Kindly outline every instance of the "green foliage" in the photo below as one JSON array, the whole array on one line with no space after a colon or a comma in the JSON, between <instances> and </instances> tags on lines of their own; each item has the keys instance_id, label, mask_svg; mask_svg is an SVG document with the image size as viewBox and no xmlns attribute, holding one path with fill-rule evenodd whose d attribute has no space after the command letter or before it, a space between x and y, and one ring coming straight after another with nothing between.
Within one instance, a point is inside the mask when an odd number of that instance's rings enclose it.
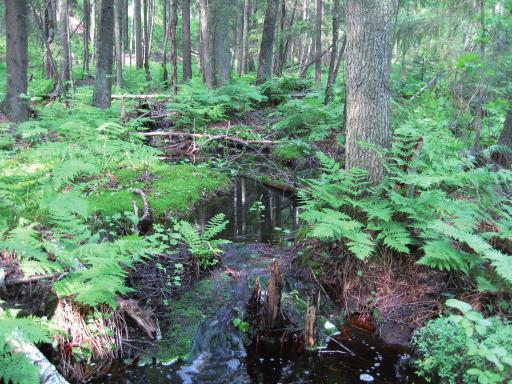
<instances>
[{"instance_id":1,"label":"green foliage","mask_svg":"<svg viewBox=\"0 0 512 384\"><path fill-rule=\"evenodd\" d=\"M220 239L214 240L214 237L221 233L226 227L228 223L223 213L219 213L210 219L202 233L188 222L183 220L177 223L175 229L181 234L181 238L187 245L189 250L195 259L202 268L208 268L218 263L217 257L222 251L219 247L219 245L227 243L227 240Z\"/></svg>"},{"instance_id":2,"label":"green foliage","mask_svg":"<svg viewBox=\"0 0 512 384\"><path fill-rule=\"evenodd\" d=\"M447 306L454 308L461 312L461 315L451 315L428 322L426 326L419 329L413 339L414 344L418 350L419 358L416 362L419 374L429 379L437 379L447 383L487 383L491 384L508 383L512 378L512 349L510 343L512 335L512 324L505 320L496 317L485 319L482 314L473 310L469 304L455 299L451 299L446 302Z\"/></svg>"},{"instance_id":3,"label":"green foliage","mask_svg":"<svg viewBox=\"0 0 512 384\"><path fill-rule=\"evenodd\" d=\"M5 383L20 384L36 384L40 382L38 368L21 353L13 350L13 345L18 345L23 342L38 343L47 343L51 342L49 329L46 323L40 319L29 317L17 317L16 311L0 309L0 377Z\"/></svg>"}]
</instances>

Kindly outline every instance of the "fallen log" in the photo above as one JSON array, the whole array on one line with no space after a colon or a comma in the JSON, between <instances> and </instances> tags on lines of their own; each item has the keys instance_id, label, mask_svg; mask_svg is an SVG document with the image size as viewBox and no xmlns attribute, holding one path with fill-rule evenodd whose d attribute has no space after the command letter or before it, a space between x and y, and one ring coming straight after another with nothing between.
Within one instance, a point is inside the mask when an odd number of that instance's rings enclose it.
<instances>
[{"instance_id":1,"label":"fallen log","mask_svg":"<svg viewBox=\"0 0 512 384\"><path fill-rule=\"evenodd\" d=\"M228 141L245 146L250 146L251 144L264 145L274 145L280 143L280 141L266 140L245 140L234 137L227 135L214 135L194 133L183 132L173 131L156 131L152 132L138 132L135 134L141 135L145 137L156 137L160 136L167 137L184 137L194 139L198 138L202 138L207 139L203 146L207 144L208 142L216 140L223 140Z\"/></svg>"},{"instance_id":2,"label":"fallen log","mask_svg":"<svg viewBox=\"0 0 512 384\"><path fill-rule=\"evenodd\" d=\"M122 100L127 99L137 99L141 100L156 99L168 98L172 98L172 95L168 94L118 94L114 94L110 97L113 99L118 99Z\"/></svg>"},{"instance_id":3,"label":"fallen log","mask_svg":"<svg viewBox=\"0 0 512 384\"><path fill-rule=\"evenodd\" d=\"M34 364L39 369L40 383L43 384L69 384L53 365L46 358L35 345L26 341L21 333L15 333L9 342L13 352L22 354Z\"/></svg>"}]
</instances>

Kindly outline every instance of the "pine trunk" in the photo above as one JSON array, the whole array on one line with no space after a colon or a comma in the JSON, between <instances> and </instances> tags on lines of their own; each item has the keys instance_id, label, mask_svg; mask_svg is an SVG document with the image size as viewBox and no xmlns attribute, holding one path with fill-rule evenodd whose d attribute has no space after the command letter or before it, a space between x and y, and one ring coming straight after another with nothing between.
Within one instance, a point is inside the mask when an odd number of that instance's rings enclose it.
<instances>
[{"instance_id":1,"label":"pine trunk","mask_svg":"<svg viewBox=\"0 0 512 384\"><path fill-rule=\"evenodd\" d=\"M141 4L141 0L134 0L134 18L135 40L135 60L137 69L142 69L144 60L143 56L142 35L142 27Z\"/></svg>"},{"instance_id":2,"label":"pine trunk","mask_svg":"<svg viewBox=\"0 0 512 384\"><path fill-rule=\"evenodd\" d=\"M333 93L333 88L335 80L335 73L337 61L338 53L339 27L339 20L340 0L334 0L333 8L332 21L332 46L331 51L329 68L328 77L325 95L324 104L328 104L332 101Z\"/></svg>"},{"instance_id":3,"label":"pine trunk","mask_svg":"<svg viewBox=\"0 0 512 384\"><path fill-rule=\"evenodd\" d=\"M316 11L315 34L315 81L318 88L321 83L321 76L322 54L322 46L321 42L322 30L322 0L317 0L316 5Z\"/></svg>"},{"instance_id":4,"label":"pine trunk","mask_svg":"<svg viewBox=\"0 0 512 384\"><path fill-rule=\"evenodd\" d=\"M122 73L123 65L123 30L122 32L123 24L123 14L124 0L115 0L114 4L115 34L115 41L116 63L116 82L118 87L122 89L123 83L123 77Z\"/></svg>"},{"instance_id":5,"label":"pine trunk","mask_svg":"<svg viewBox=\"0 0 512 384\"><path fill-rule=\"evenodd\" d=\"M83 70L84 76L86 73L89 78L90 66L90 58L89 51L90 41L91 19L91 4L90 0L84 0L84 23L83 46Z\"/></svg>"},{"instance_id":6,"label":"pine trunk","mask_svg":"<svg viewBox=\"0 0 512 384\"><path fill-rule=\"evenodd\" d=\"M114 36L114 8L113 1L103 0L101 4L100 14L98 55L92 105L99 108L105 109L111 107L112 75L113 58Z\"/></svg>"},{"instance_id":7,"label":"pine trunk","mask_svg":"<svg viewBox=\"0 0 512 384\"><path fill-rule=\"evenodd\" d=\"M250 0L244 0L243 24L243 28L242 55L242 74L246 74L248 70L248 59L249 37L249 18L250 4Z\"/></svg>"},{"instance_id":8,"label":"pine trunk","mask_svg":"<svg viewBox=\"0 0 512 384\"><path fill-rule=\"evenodd\" d=\"M199 0L200 24L200 46L202 61L202 67L204 82L208 88L213 88L213 78L212 59L210 55L208 12L208 4L207 0Z\"/></svg>"},{"instance_id":9,"label":"pine trunk","mask_svg":"<svg viewBox=\"0 0 512 384\"><path fill-rule=\"evenodd\" d=\"M216 88L221 87L226 84L231 80L231 47L233 43L234 37L233 29L235 28L234 16L236 12L236 4L221 0L214 0L209 4L208 15L209 48L212 59L213 86Z\"/></svg>"},{"instance_id":10,"label":"pine trunk","mask_svg":"<svg viewBox=\"0 0 512 384\"><path fill-rule=\"evenodd\" d=\"M183 81L185 82L192 78L192 67L191 46L190 23L190 0L182 0L182 31L183 53Z\"/></svg>"},{"instance_id":11,"label":"pine trunk","mask_svg":"<svg viewBox=\"0 0 512 384\"><path fill-rule=\"evenodd\" d=\"M396 0L347 0L346 11L347 35L347 86L346 109L346 169L357 167L367 169L371 182L378 183L384 178L384 160L377 148L389 149L392 137L391 126L390 95L390 81L392 46L392 18L396 5Z\"/></svg>"},{"instance_id":12,"label":"pine trunk","mask_svg":"<svg viewBox=\"0 0 512 384\"><path fill-rule=\"evenodd\" d=\"M7 116L11 119L19 122L29 120L29 110L27 102L22 96L27 94L28 82L27 74L28 64L28 12L26 0L5 0L5 11L7 38L7 90L5 98L2 104L2 108Z\"/></svg>"},{"instance_id":13,"label":"pine trunk","mask_svg":"<svg viewBox=\"0 0 512 384\"><path fill-rule=\"evenodd\" d=\"M258 66L257 84L261 84L271 78L272 70L272 62L274 47L276 23L277 19L278 0L268 0L263 27Z\"/></svg>"},{"instance_id":14,"label":"pine trunk","mask_svg":"<svg viewBox=\"0 0 512 384\"><path fill-rule=\"evenodd\" d=\"M71 63L69 41L69 33L68 10L68 0L58 0L59 24L60 50L61 61L60 62L60 72L62 84L71 80Z\"/></svg>"}]
</instances>

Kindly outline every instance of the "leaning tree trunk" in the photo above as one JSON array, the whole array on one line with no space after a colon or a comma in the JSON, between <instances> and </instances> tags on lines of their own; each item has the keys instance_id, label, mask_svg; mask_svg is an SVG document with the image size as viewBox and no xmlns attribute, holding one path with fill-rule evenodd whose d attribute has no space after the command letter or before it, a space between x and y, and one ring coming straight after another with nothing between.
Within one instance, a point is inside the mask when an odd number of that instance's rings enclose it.
<instances>
[{"instance_id":1,"label":"leaning tree trunk","mask_svg":"<svg viewBox=\"0 0 512 384\"><path fill-rule=\"evenodd\" d=\"M277 18L278 0L268 0L264 22L260 49L258 69L257 80L257 84L261 84L271 78L272 68L272 62L274 47L276 23Z\"/></svg>"},{"instance_id":2,"label":"leaning tree trunk","mask_svg":"<svg viewBox=\"0 0 512 384\"><path fill-rule=\"evenodd\" d=\"M149 64L150 48L151 43L150 34L150 30L148 13L149 9L148 4L148 0L143 0L143 7L144 29L144 66L146 77L146 81L151 81L151 77Z\"/></svg>"},{"instance_id":3,"label":"leaning tree trunk","mask_svg":"<svg viewBox=\"0 0 512 384\"><path fill-rule=\"evenodd\" d=\"M28 17L27 0L5 0L5 11L7 38L7 92L4 100L2 104L2 109L9 118L19 122L29 120L29 110L27 100L22 96L27 94L28 82L27 74L28 64L28 26L27 19Z\"/></svg>"},{"instance_id":4,"label":"leaning tree trunk","mask_svg":"<svg viewBox=\"0 0 512 384\"><path fill-rule=\"evenodd\" d=\"M391 125L390 96L390 81L392 46L392 20L397 0L347 0L346 7L347 39L347 87L346 110L346 169L357 167L367 169L371 182L378 183L384 178L384 161L380 148L386 149L390 147L392 138Z\"/></svg>"},{"instance_id":5,"label":"leaning tree trunk","mask_svg":"<svg viewBox=\"0 0 512 384\"><path fill-rule=\"evenodd\" d=\"M104 109L111 107L112 75L113 57L114 35L114 9L112 1L102 0L100 13L101 12L99 28L99 37L98 56L92 103L93 106Z\"/></svg>"},{"instance_id":6,"label":"leaning tree trunk","mask_svg":"<svg viewBox=\"0 0 512 384\"><path fill-rule=\"evenodd\" d=\"M182 0L182 33L183 55L183 81L186 82L192 78L192 67L191 46L190 23L190 0Z\"/></svg>"},{"instance_id":7,"label":"leaning tree trunk","mask_svg":"<svg viewBox=\"0 0 512 384\"><path fill-rule=\"evenodd\" d=\"M171 54L171 62L172 66L171 83L172 89L175 95L177 92L177 81L178 77L177 72L177 37L176 33L177 25L177 0L171 0L170 30Z\"/></svg>"},{"instance_id":8,"label":"leaning tree trunk","mask_svg":"<svg viewBox=\"0 0 512 384\"><path fill-rule=\"evenodd\" d=\"M337 61L338 51L339 29L339 18L340 0L334 0L332 16L332 45L327 83L325 95L324 104L328 104L332 101L333 93L333 89L335 78L335 72Z\"/></svg>"},{"instance_id":9,"label":"leaning tree trunk","mask_svg":"<svg viewBox=\"0 0 512 384\"><path fill-rule=\"evenodd\" d=\"M124 0L115 0L114 5L115 32L115 41L116 63L116 82L118 87L122 89L123 83L123 76L122 72L123 66L123 14Z\"/></svg>"},{"instance_id":10,"label":"leaning tree trunk","mask_svg":"<svg viewBox=\"0 0 512 384\"><path fill-rule=\"evenodd\" d=\"M60 47L61 47L60 53L61 59L60 64L60 68L61 82L65 83L71 80L71 59L69 41L69 33L68 10L68 0L58 0L59 24Z\"/></svg>"},{"instance_id":11,"label":"leaning tree trunk","mask_svg":"<svg viewBox=\"0 0 512 384\"><path fill-rule=\"evenodd\" d=\"M135 40L135 60L137 69L143 69L143 58L142 35L142 28L141 5L141 0L134 0L134 18Z\"/></svg>"},{"instance_id":12,"label":"leaning tree trunk","mask_svg":"<svg viewBox=\"0 0 512 384\"><path fill-rule=\"evenodd\" d=\"M509 168L512 164L512 109L509 109L507 113L504 125L497 144L503 147L499 151L495 151L492 155L492 159L496 162L504 167Z\"/></svg>"},{"instance_id":13,"label":"leaning tree trunk","mask_svg":"<svg viewBox=\"0 0 512 384\"><path fill-rule=\"evenodd\" d=\"M322 23L322 0L317 0L316 5L316 11L315 34L315 81L318 88L321 83L321 75L322 53L322 46L321 42L322 30L321 31Z\"/></svg>"},{"instance_id":14,"label":"leaning tree trunk","mask_svg":"<svg viewBox=\"0 0 512 384\"><path fill-rule=\"evenodd\" d=\"M202 67L204 82L208 88L213 88L213 77L212 60L210 55L210 51L208 13L208 4L207 0L199 0L200 26L200 55L202 59Z\"/></svg>"}]
</instances>

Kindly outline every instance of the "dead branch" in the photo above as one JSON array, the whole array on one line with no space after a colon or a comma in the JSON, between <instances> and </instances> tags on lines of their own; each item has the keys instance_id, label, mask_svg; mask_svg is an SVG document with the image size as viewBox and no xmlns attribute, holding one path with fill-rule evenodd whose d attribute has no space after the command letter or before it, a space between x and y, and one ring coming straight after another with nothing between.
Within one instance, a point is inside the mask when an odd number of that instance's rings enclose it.
<instances>
[{"instance_id":1,"label":"dead branch","mask_svg":"<svg viewBox=\"0 0 512 384\"><path fill-rule=\"evenodd\" d=\"M431 86L434 85L437 79L437 76L435 76L426 84L410 98L411 101L418 97L419 96L427 89Z\"/></svg>"},{"instance_id":2,"label":"dead branch","mask_svg":"<svg viewBox=\"0 0 512 384\"><path fill-rule=\"evenodd\" d=\"M159 328L155 322L151 317L151 314L147 311L140 307L137 301L132 299L128 299L116 298L116 301L119 305L120 310L127 314L131 318L136 322L139 327L147 333L150 338L155 338L159 332Z\"/></svg>"},{"instance_id":3,"label":"dead branch","mask_svg":"<svg viewBox=\"0 0 512 384\"><path fill-rule=\"evenodd\" d=\"M113 99L121 99L119 100L128 99L137 99L141 100L156 99L163 99L172 98L172 95L168 94L118 94L114 94L110 97Z\"/></svg>"},{"instance_id":4,"label":"dead branch","mask_svg":"<svg viewBox=\"0 0 512 384\"><path fill-rule=\"evenodd\" d=\"M245 140L230 136L226 135L214 135L194 133L182 132L175 131L171 132L165 131L156 131L152 132L138 132L137 134L147 137L167 136L168 137L182 137L194 139L197 138L204 138L208 140L203 145L203 146L207 143L216 140L223 140L232 142L241 145L246 146L250 146L251 144L264 145L275 145L281 141L265 140Z\"/></svg>"},{"instance_id":5,"label":"dead branch","mask_svg":"<svg viewBox=\"0 0 512 384\"><path fill-rule=\"evenodd\" d=\"M144 191L136 188L137 189L132 189L132 192L141 196L143 203L143 212L137 224L137 229L144 234L149 227L152 221L147 197ZM138 218L138 208L135 201L132 202L135 216Z\"/></svg>"}]
</instances>

